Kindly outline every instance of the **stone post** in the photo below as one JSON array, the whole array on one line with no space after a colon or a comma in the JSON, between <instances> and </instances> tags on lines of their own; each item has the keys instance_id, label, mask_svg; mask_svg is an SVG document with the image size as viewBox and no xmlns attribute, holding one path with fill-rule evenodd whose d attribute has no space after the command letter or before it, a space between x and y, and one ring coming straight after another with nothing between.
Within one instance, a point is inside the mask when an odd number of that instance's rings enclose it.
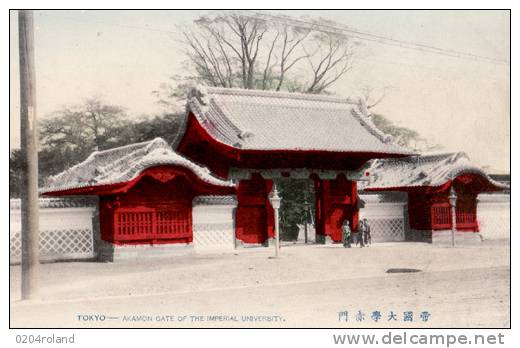
<instances>
[{"instance_id":1,"label":"stone post","mask_svg":"<svg viewBox=\"0 0 520 348\"><path fill-rule=\"evenodd\" d=\"M274 210L275 234L275 257L278 257L280 244L279 239L279 211L281 199L278 194L278 193L277 189L275 184L274 187L270 200L271 204Z\"/></svg>"},{"instance_id":2,"label":"stone post","mask_svg":"<svg viewBox=\"0 0 520 348\"><path fill-rule=\"evenodd\" d=\"M457 195L452 185L450 192L449 199L451 211L451 218L452 222L451 227L452 247L455 247L455 243L456 225L456 207Z\"/></svg>"}]
</instances>

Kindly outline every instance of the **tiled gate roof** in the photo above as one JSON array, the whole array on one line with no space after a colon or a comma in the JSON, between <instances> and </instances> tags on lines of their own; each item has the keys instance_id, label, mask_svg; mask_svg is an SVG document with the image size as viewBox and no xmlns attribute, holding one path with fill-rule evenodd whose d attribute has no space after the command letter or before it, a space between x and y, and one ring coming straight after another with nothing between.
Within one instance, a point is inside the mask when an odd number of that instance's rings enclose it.
<instances>
[{"instance_id":1,"label":"tiled gate roof","mask_svg":"<svg viewBox=\"0 0 520 348\"><path fill-rule=\"evenodd\" d=\"M398 155L409 155L413 152L392 142L392 137L381 132L373 123L363 100L306 94L209 87L198 87L191 89L188 97L187 110L195 115L198 121L215 140L230 146L247 150L284 150L380 153Z\"/></svg>"},{"instance_id":2,"label":"tiled gate roof","mask_svg":"<svg viewBox=\"0 0 520 348\"><path fill-rule=\"evenodd\" d=\"M198 165L186 158L178 154L160 137L154 140L120 147L108 150L94 152L84 161L61 173L49 178L45 186L39 191L46 193L93 186L109 185L126 182L135 178L144 170L151 167L162 165L174 165L183 167L190 170L203 181L217 186L234 187L234 183L216 177L206 168Z\"/></svg>"},{"instance_id":3,"label":"tiled gate roof","mask_svg":"<svg viewBox=\"0 0 520 348\"><path fill-rule=\"evenodd\" d=\"M369 170L369 181L363 188L366 190L380 190L396 188L425 187L424 186L436 187L440 186L462 174L477 174L484 178L493 186L499 190L507 187L506 186L492 179L486 174L484 170L471 163L467 155L463 152L457 152L455 153L447 153L427 154L399 159L381 159L373 160Z\"/></svg>"}]
</instances>

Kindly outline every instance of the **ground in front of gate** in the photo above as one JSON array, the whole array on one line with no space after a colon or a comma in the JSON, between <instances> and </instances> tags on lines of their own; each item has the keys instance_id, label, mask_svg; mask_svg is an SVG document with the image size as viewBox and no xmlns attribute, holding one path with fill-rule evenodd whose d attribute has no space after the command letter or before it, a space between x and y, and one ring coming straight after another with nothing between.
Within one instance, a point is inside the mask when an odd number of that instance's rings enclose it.
<instances>
[{"instance_id":1,"label":"ground in front of gate","mask_svg":"<svg viewBox=\"0 0 520 348\"><path fill-rule=\"evenodd\" d=\"M200 254L113 263L73 262L41 264L41 301L19 302L20 266L10 266L10 290L11 296L10 327L376 327L510 327L510 269L509 240L486 241L479 245L451 248L418 243L395 243L377 244L367 248L345 249L338 245L284 245L278 259L270 258L274 250L266 248L248 248L225 254ZM412 268L422 270L415 273L386 273L389 268Z\"/></svg>"}]
</instances>

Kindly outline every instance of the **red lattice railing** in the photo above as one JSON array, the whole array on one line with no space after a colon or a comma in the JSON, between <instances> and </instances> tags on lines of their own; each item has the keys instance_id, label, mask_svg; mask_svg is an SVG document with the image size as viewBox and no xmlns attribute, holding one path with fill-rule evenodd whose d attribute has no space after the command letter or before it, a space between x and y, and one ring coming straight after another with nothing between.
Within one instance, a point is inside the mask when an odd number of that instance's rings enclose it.
<instances>
[{"instance_id":1,"label":"red lattice railing","mask_svg":"<svg viewBox=\"0 0 520 348\"><path fill-rule=\"evenodd\" d=\"M451 228L450 208L449 204L438 204L432 206L432 227L437 229L444 228Z\"/></svg>"},{"instance_id":2,"label":"red lattice railing","mask_svg":"<svg viewBox=\"0 0 520 348\"><path fill-rule=\"evenodd\" d=\"M473 205L463 204L458 204L456 208L456 217L457 229L470 230L475 230L477 227L477 221L476 210ZM449 203L443 203L441 204L436 204L432 206L432 228L437 229L451 228L451 209Z\"/></svg>"},{"instance_id":3,"label":"red lattice railing","mask_svg":"<svg viewBox=\"0 0 520 348\"><path fill-rule=\"evenodd\" d=\"M461 205L456 207L456 219L458 228L471 228L477 226L477 222L476 209L474 206L468 205Z\"/></svg>"},{"instance_id":4,"label":"red lattice railing","mask_svg":"<svg viewBox=\"0 0 520 348\"><path fill-rule=\"evenodd\" d=\"M114 217L114 236L116 241L131 241L176 239L191 238L191 214L189 210L183 207L154 208L146 207L138 207L134 208L124 208L116 210Z\"/></svg>"}]
</instances>

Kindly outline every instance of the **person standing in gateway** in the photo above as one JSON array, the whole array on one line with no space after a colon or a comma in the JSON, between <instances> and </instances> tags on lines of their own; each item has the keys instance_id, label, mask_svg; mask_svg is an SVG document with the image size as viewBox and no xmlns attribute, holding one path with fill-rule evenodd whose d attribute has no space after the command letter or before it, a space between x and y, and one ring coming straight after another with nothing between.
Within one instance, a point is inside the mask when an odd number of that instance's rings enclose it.
<instances>
[{"instance_id":1,"label":"person standing in gateway","mask_svg":"<svg viewBox=\"0 0 520 348\"><path fill-rule=\"evenodd\" d=\"M342 228L342 242L344 247L347 248L351 248L351 231L348 219L346 219L343 221Z\"/></svg>"},{"instance_id":2,"label":"person standing in gateway","mask_svg":"<svg viewBox=\"0 0 520 348\"><path fill-rule=\"evenodd\" d=\"M365 229L364 222L362 219L359 223L358 232L357 231L356 241L356 245L360 244L360 247L364 247L365 245L364 241Z\"/></svg>"},{"instance_id":3,"label":"person standing in gateway","mask_svg":"<svg viewBox=\"0 0 520 348\"><path fill-rule=\"evenodd\" d=\"M363 238L365 246L371 245L371 231L370 226L366 218L364 218L362 222L363 222Z\"/></svg>"}]
</instances>

